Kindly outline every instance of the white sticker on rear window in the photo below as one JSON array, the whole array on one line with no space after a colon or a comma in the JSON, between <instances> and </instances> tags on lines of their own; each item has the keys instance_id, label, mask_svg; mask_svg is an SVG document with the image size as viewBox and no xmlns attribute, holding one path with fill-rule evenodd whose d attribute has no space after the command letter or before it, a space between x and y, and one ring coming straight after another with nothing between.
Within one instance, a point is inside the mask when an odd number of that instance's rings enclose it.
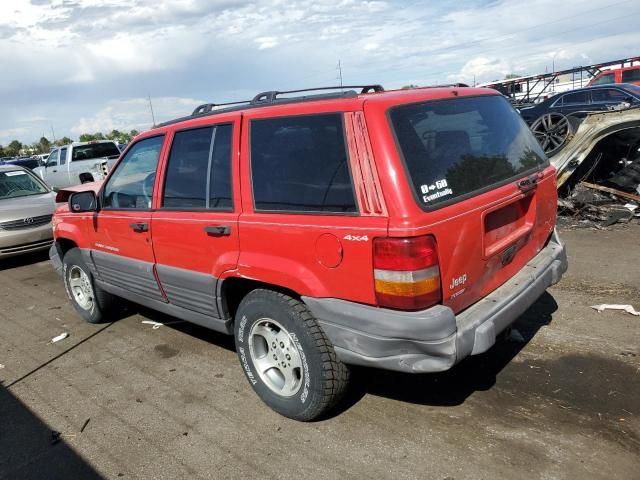
<instances>
[{"instance_id":1,"label":"white sticker on rear window","mask_svg":"<svg viewBox=\"0 0 640 480\"><path fill-rule=\"evenodd\" d=\"M436 199L453 194L452 188L448 188L448 183L446 179L442 179L440 180L436 180L433 184L427 185L421 185L420 189L423 194L422 198L424 203L428 203Z\"/></svg>"},{"instance_id":2,"label":"white sticker on rear window","mask_svg":"<svg viewBox=\"0 0 640 480\"><path fill-rule=\"evenodd\" d=\"M9 172L4 172L6 176L13 176L26 175L26 172L22 171L7 171Z\"/></svg>"}]
</instances>

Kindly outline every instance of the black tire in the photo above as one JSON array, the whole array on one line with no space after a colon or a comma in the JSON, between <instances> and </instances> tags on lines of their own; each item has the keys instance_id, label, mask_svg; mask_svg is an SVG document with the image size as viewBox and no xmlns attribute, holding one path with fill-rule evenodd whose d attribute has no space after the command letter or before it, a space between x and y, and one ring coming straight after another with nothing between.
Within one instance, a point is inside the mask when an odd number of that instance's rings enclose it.
<instances>
[{"instance_id":1,"label":"black tire","mask_svg":"<svg viewBox=\"0 0 640 480\"><path fill-rule=\"evenodd\" d=\"M349 379L349 368L336 357L333 346L304 303L289 296L272 290L258 289L247 294L240 304L235 317L235 336L238 355L246 376L258 396L271 408L282 415L300 421L311 421L323 415L339 402L345 392ZM298 390L287 395L280 394L273 389L274 383L267 375L271 375L277 380L287 368L295 368L295 359L299 360L298 365L299 383ZM289 349L286 345L279 349L275 344L267 345L263 358L256 354L257 346L266 338L256 334L265 324L280 336L284 341L288 338L295 347L295 354L291 352L294 359L289 359ZM268 374L260 374L256 366L256 358L263 363L268 356L268 363L276 355L280 356L276 367L267 368ZM279 360L287 362L288 358L294 365L280 367Z\"/></svg>"},{"instance_id":2,"label":"black tire","mask_svg":"<svg viewBox=\"0 0 640 480\"><path fill-rule=\"evenodd\" d=\"M101 323L108 320L108 315L114 303L114 297L107 292L96 286L90 270L82 257L81 251L77 248L72 248L63 256L63 277L66 292L71 302L78 313L84 320L90 323ZM79 282L84 284L86 291L78 292L78 287L73 284ZM85 297L90 301L84 302ZM86 278L81 277L84 274Z\"/></svg>"}]
</instances>

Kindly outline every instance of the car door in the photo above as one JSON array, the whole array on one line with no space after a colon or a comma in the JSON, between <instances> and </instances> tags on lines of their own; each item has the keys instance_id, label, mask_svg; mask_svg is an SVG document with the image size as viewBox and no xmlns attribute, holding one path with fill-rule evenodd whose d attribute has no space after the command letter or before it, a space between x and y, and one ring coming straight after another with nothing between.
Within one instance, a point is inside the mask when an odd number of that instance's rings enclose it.
<instances>
[{"instance_id":1,"label":"car door","mask_svg":"<svg viewBox=\"0 0 640 480\"><path fill-rule=\"evenodd\" d=\"M57 172L59 168L58 164L59 154L59 150L53 150L50 154L44 168L43 179L49 186L53 188L58 187L55 183L56 177Z\"/></svg>"},{"instance_id":2,"label":"car door","mask_svg":"<svg viewBox=\"0 0 640 480\"><path fill-rule=\"evenodd\" d=\"M166 301L156 280L154 269L155 262L151 240L151 213L152 199L155 187L155 174L159 159L163 151L164 135L156 135L138 140L130 149L107 180L100 196L100 211L95 215L92 234L93 242L91 253L98 279L112 287L110 290L119 295L134 300L141 297L155 300Z\"/></svg>"},{"instance_id":3,"label":"car door","mask_svg":"<svg viewBox=\"0 0 640 480\"><path fill-rule=\"evenodd\" d=\"M240 114L235 113L216 118L216 123L175 131L160 181L163 187L152 216L152 236L158 277L169 302L177 306L211 317L221 318L217 292L218 281L225 273L236 268L239 252L238 218L240 206L237 161L238 154Z\"/></svg>"}]
</instances>

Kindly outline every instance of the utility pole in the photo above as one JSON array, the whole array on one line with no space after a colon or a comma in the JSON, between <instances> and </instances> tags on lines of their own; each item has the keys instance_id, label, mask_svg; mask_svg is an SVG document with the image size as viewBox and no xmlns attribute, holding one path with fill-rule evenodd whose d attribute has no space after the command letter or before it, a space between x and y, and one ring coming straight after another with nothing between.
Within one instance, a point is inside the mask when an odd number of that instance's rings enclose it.
<instances>
[{"instance_id":1,"label":"utility pole","mask_svg":"<svg viewBox=\"0 0 640 480\"><path fill-rule=\"evenodd\" d=\"M340 58L337 66L338 76L339 83L342 91L343 84L343 81L341 65L341 61Z\"/></svg>"},{"instance_id":2,"label":"utility pole","mask_svg":"<svg viewBox=\"0 0 640 480\"><path fill-rule=\"evenodd\" d=\"M151 98L149 94L148 96L150 111L152 116L153 126L154 128L156 125L156 123L153 109L152 104Z\"/></svg>"},{"instance_id":3,"label":"utility pole","mask_svg":"<svg viewBox=\"0 0 640 480\"><path fill-rule=\"evenodd\" d=\"M53 143L57 142L56 141L56 139L53 126L54 125L50 124L53 139Z\"/></svg>"}]
</instances>

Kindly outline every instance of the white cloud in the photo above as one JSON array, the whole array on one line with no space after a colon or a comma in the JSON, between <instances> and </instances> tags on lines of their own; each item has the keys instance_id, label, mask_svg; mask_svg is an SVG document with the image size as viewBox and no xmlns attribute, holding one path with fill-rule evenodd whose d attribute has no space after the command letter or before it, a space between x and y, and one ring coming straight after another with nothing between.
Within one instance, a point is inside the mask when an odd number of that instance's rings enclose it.
<instances>
[{"instance_id":1,"label":"white cloud","mask_svg":"<svg viewBox=\"0 0 640 480\"><path fill-rule=\"evenodd\" d=\"M613 9L610 0L564 0L462 0L455 2L388 0L84 0L53 0L47 3L24 0L0 0L0 52L3 74L0 90L3 106L0 128L28 141L41 137L42 124L52 124L59 136L87 130L142 128L151 123L145 96L151 92L161 120L188 113L198 102L188 105L180 102L200 97L222 101L250 98L259 91L336 83L336 65L340 59L345 83L381 83L389 89L411 83L422 85L452 81L485 82L512 73L520 75L539 73L552 67L563 68L637 54L634 49L640 42L637 21L640 5L636 0L617 0ZM46 117L44 122L23 122L28 117ZM16 125L26 125L27 131L15 132Z\"/></svg>"},{"instance_id":2,"label":"white cloud","mask_svg":"<svg viewBox=\"0 0 640 480\"><path fill-rule=\"evenodd\" d=\"M123 131L138 130L146 130L152 127L153 119L148 98L131 98L133 99L111 101L93 115L86 117L81 117L76 124L71 127L71 132L77 136L83 133L109 132L115 129ZM151 98L155 120L158 123L190 114L198 105L205 103L205 101L190 98L174 97Z\"/></svg>"}]
</instances>

